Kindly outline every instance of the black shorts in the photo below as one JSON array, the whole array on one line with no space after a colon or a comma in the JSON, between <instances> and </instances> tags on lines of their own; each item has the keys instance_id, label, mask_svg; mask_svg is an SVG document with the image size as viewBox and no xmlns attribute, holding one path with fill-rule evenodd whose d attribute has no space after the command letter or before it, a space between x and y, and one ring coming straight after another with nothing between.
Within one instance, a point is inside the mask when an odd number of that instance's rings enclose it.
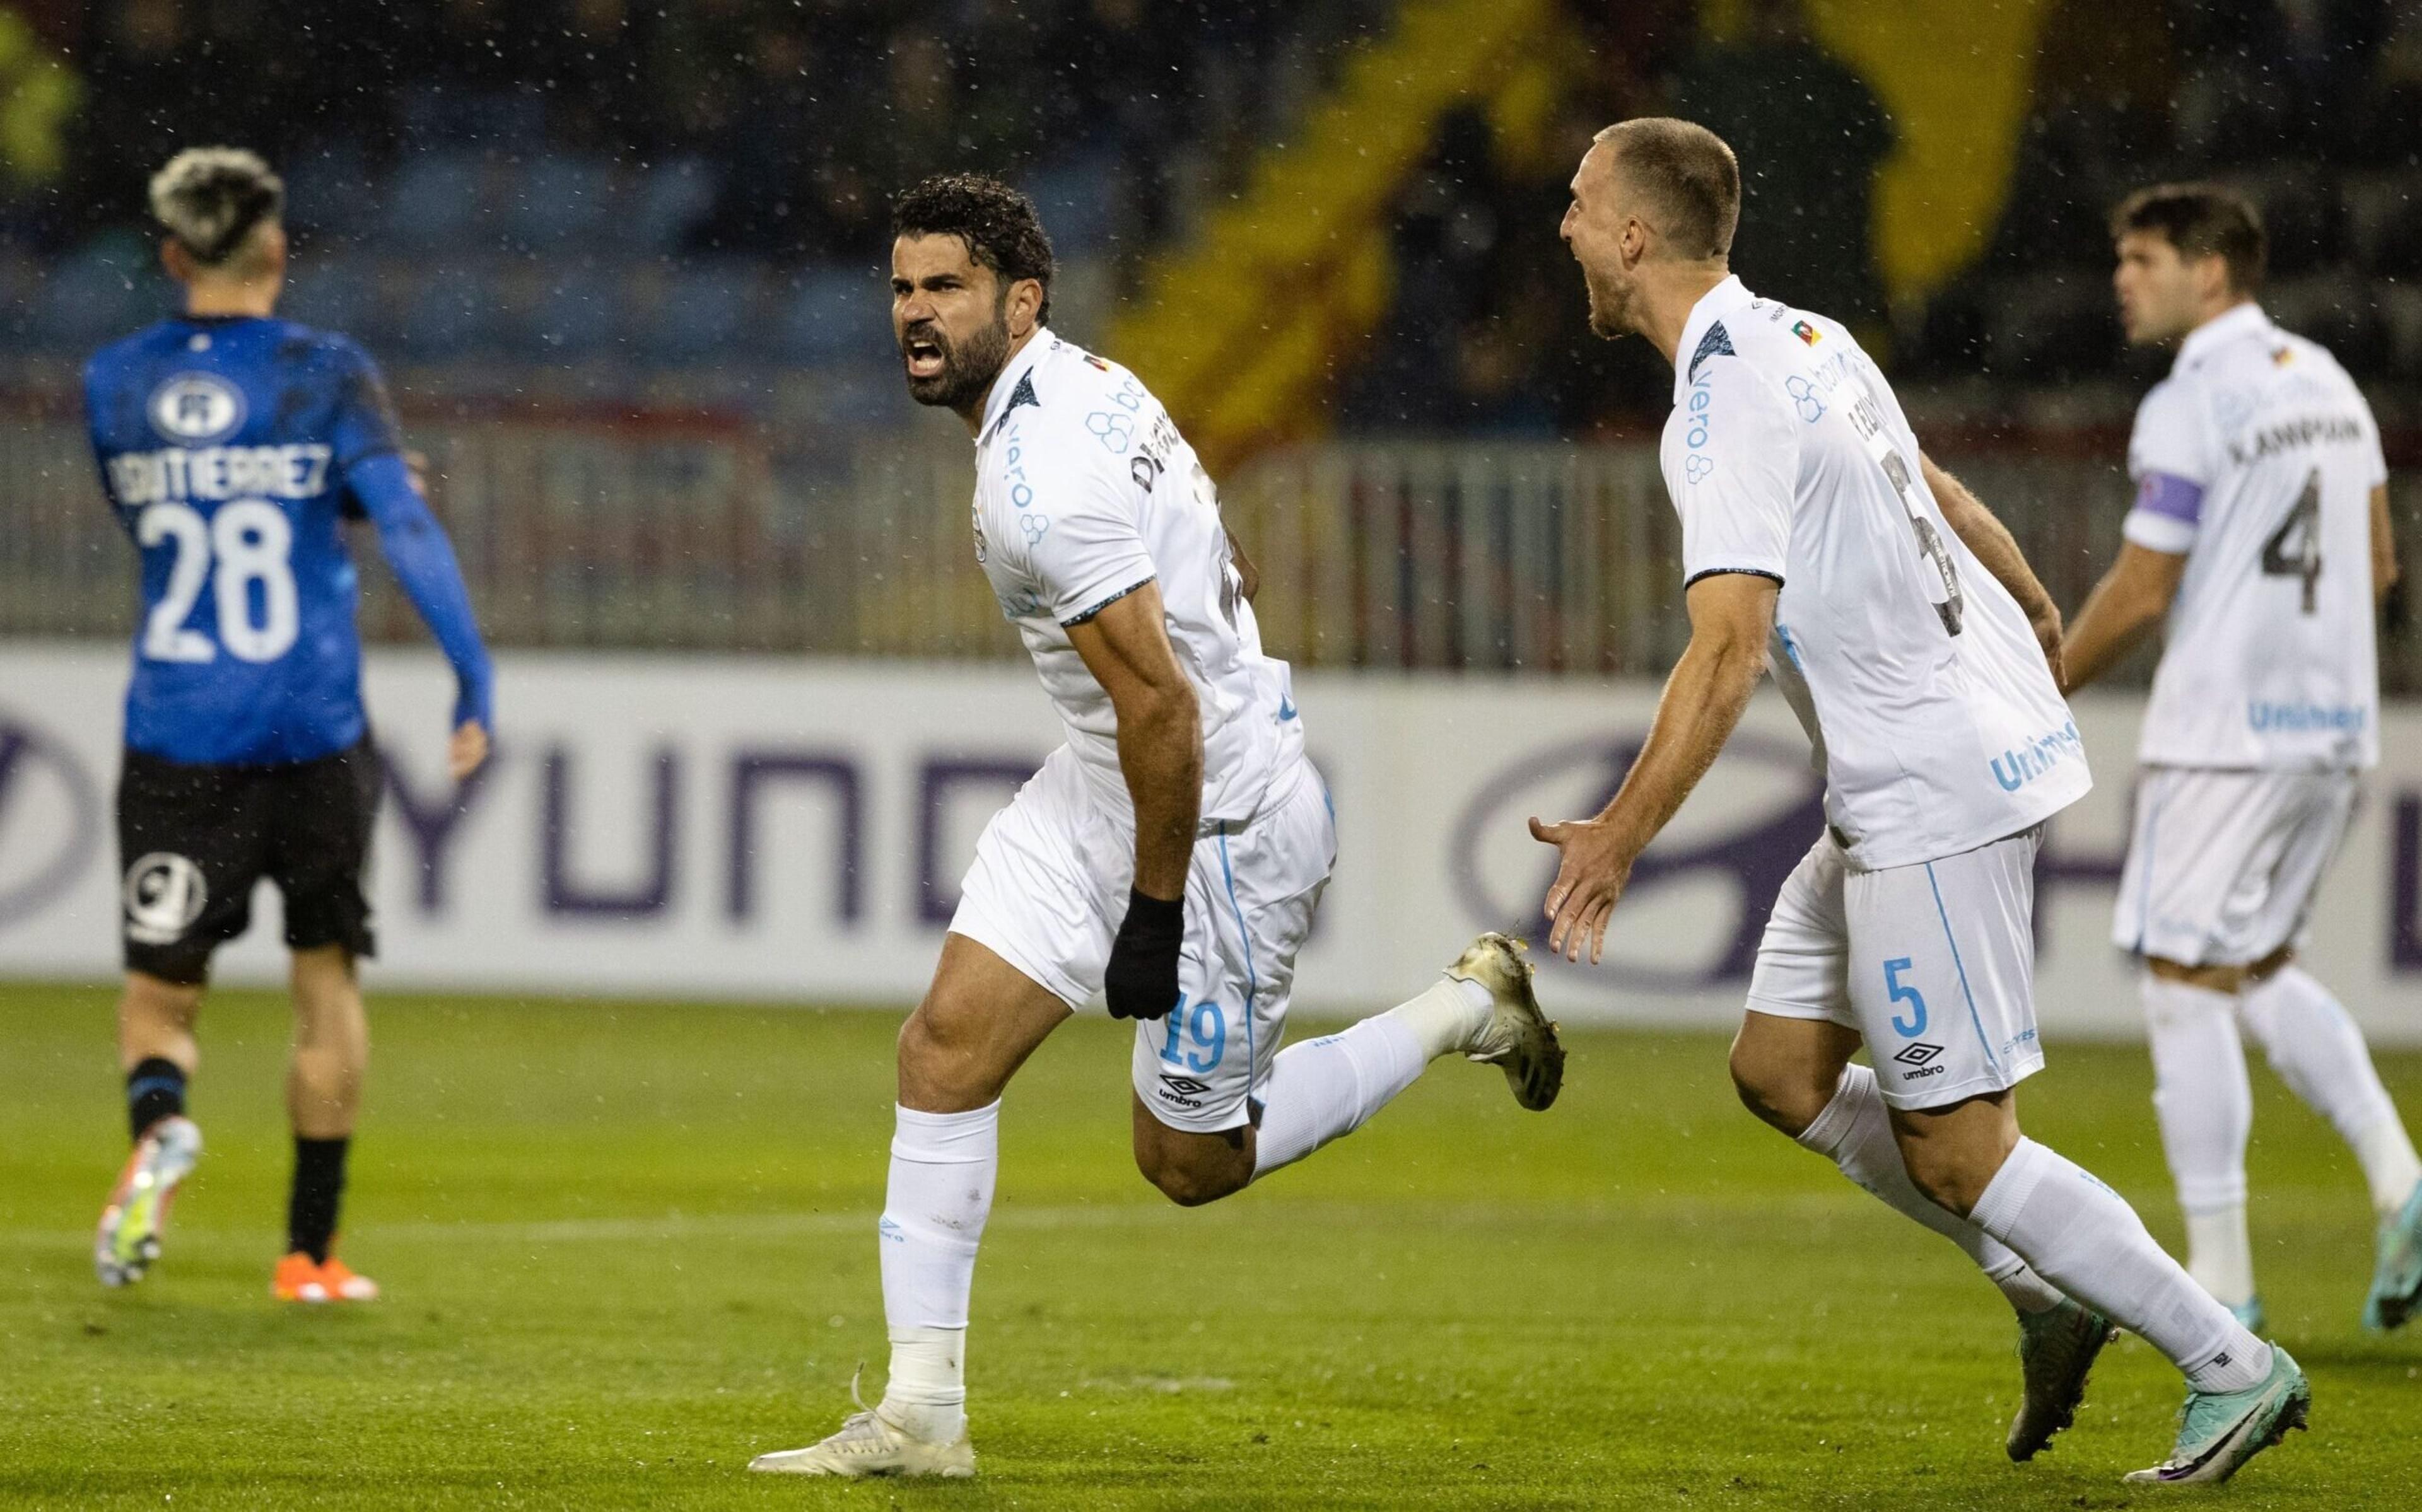
<instances>
[{"instance_id":1,"label":"black shorts","mask_svg":"<svg viewBox=\"0 0 2422 1512\"><path fill-rule=\"evenodd\" d=\"M384 782L380 759L367 738L350 750L316 760L278 766L189 765L127 750L117 793L124 955L126 968L182 985L203 982L215 948L248 928L252 892L262 876L275 881L284 899L286 943L297 950L339 943L358 958L375 954L364 883L372 823Z\"/></svg>"}]
</instances>

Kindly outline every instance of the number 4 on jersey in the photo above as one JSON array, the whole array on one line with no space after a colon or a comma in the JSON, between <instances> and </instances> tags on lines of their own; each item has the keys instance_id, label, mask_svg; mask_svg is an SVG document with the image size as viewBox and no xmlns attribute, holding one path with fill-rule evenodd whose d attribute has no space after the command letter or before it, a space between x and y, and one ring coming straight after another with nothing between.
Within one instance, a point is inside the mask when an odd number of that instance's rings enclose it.
<instances>
[{"instance_id":1,"label":"number 4 on jersey","mask_svg":"<svg viewBox=\"0 0 2422 1512\"><path fill-rule=\"evenodd\" d=\"M2302 584L2302 613L2309 615L2317 611L2317 580L2321 570L2320 514L2321 475L2317 468L2310 474L2300 495L2277 530L2265 542L2259 563L2264 575L2298 577Z\"/></svg>"}]
</instances>

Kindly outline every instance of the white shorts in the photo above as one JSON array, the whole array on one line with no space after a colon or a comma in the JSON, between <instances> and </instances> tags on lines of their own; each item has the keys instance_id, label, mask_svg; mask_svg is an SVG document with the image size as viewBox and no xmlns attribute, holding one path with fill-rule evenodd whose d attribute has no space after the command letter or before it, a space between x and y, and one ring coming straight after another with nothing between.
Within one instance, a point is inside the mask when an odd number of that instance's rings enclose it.
<instances>
[{"instance_id":1,"label":"white shorts","mask_svg":"<svg viewBox=\"0 0 2422 1512\"><path fill-rule=\"evenodd\" d=\"M1222 1132L1252 1122L1283 1030L1298 953L1310 933L1318 899L1335 862L1335 830L1325 784L1306 760L1276 774L1259 813L1247 822L1216 828L1196 843L1186 892L1180 1007L1162 1021L1139 1022L1131 1079L1138 1096L1165 1126L1191 1131ZM1099 994L1112 942L1126 909L1135 860L1131 819L1107 812L1091 792L1075 753L1062 746L983 830L950 930L980 943L1075 1009L1085 1009Z\"/></svg>"},{"instance_id":2,"label":"white shorts","mask_svg":"<svg viewBox=\"0 0 2422 1512\"><path fill-rule=\"evenodd\" d=\"M1976 850L1918 865L1866 871L1855 869L1828 832L1785 881L1758 948L1747 1006L1755 1013L1834 1022L1855 1030L1865 1039L1883 1099L1895 1108L1927 1109L2010 1087L2043 1065L2032 1001L2034 864L2042 840L2040 826Z\"/></svg>"},{"instance_id":3,"label":"white shorts","mask_svg":"<svg viewBox=\"0 0 2422 1512\"><path fill-rule=\"evenodd\" d=\"M2139 771L2131 835L2115 912L2114 941L2123 949L2188 965L2250 965L2292 943L2304 929L2317 886L2347 832L2357 791L2357 773L2345 771L2218 770L2147 766Z\"/></svg>"}]
</instances>

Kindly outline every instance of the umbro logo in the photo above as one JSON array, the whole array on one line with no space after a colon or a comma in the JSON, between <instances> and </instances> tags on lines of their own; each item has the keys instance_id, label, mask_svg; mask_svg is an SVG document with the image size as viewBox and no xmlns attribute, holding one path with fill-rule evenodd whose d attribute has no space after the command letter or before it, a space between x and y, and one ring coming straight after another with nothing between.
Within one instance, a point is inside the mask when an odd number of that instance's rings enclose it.
<instances>
[{"instance_id":1,"label":"umbro logo","mask_svg":"<svg viewBox=\"0 0 2422 1512\"><path fill-rule=\"evenodd\" d=\"M1209 1084L1194 1079L1181 1076L1163 1075L1160 1080L1164 1086L1179 1097L1197 1097L1212 1089Z\"/></svg>"},{"instance_id":2,"label":"umbro logo","mask_svg":"<svg viewBox=\"0 0 2422 1512\"><path fill-rule=\"evenodd\" d=\"M1910 1044L1891 1057L1895 1062L1914 1068L1927 1066L1944 1052L1944 1047L1922 1041Z\"/></svg>"}]
</instances>

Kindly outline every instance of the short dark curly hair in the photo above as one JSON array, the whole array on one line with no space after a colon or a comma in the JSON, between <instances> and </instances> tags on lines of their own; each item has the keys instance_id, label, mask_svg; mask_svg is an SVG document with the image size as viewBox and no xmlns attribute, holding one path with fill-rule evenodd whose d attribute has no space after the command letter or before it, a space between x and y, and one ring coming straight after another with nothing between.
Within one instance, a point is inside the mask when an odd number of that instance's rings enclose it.
<instances>
[{"instance_id":1,"label":"short dark curly hair","mask_svg":"<svg viewBox=\"0 0 2422 1512\"><path fill-rule=\"evenodd\" d=\"M896 197L892 207L893 236L957 235L966 242L972 259L997 273L1004 299L1010 283L1033 278L1045 290L1037 323L1048 323L1050 284L1057 268L1054 252L1031 198L995 178L974 172L933 175Z\"/></svg>"},{"instance_id":2,"label":"short dark curly hair","mask_svg":"<svg viewBox=\"0 0 2422 1512\"><path fill-rule=\"evenodd\" d=\"M2219 256L2225 260L2232 293L2248 296L2259 291L2267 265L2267 238L2258 208L2247 196L2221 184L2195 182L2153 185L2131 194L2112 211L2111 227L2114 239L2130 232L2153 233L2169 242L2184 259Z\"/></svg>"}]
</instances>

